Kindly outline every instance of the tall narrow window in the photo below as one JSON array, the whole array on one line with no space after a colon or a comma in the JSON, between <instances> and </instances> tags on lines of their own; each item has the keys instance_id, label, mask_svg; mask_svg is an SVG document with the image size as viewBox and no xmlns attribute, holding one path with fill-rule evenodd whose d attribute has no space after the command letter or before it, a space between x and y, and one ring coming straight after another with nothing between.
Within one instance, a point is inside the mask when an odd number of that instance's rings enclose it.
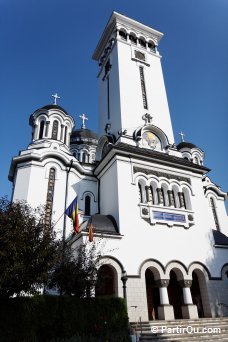
<instances>
[{"instance_id":1,"label":"tall narrow window","mask_svg":"<svg viewBox=\"0 0 228 342\"><path fill-rule=\"evenodd\" d=\"M40 139L44 138L43 137L44 127L45 122L43 119L40 123L39 138Z\"/></svg>"},{"instance_id":2,"label":"tall narrow window","mask_svg":"<svg viewBox=\"0 0 228 342\"><path fill-rule=\"evenodd\" d=\"M210 198L210 202L211 206L214 219L216 228L219 232L220 230L220 228L217 214L214 200L213 198Z\"/></svg>"},{"instance_id":3,"label":"tall narrow window","mask_svg":"<svg viewBox=\"0 0 228 342\"><path fill-rule=\"evenodd\" d=\"M85 215L87 216L91 215L91 200L90 196L86 196L85 199Z\"/></svg>"},{"instance_id":4,"label":"tall narrow window","mask_svg":"<svg viewBox=\"0 0 228 342\"><path fill-rule=\"evenodd\" d=\"M140 203L143 203L143 199L142 186L139 182L138 184L139 193L139 197Z\"/></svg>"},{"instance_id":5,"label":"tall narrow window","mask_svg":"<svg viewBox=\"0 0 228 342\"><path fill-rule=\"evenodd\" d=\"M67 127L65 127L64 140L65 145L67 142Z\"/></svg>"},{"instance_id":6,"label":"tall narrow window","mask_svg":"<svg viewBox=\"0 0 228 342\"><path fill-rule=\"evenodd\" d=\"M53 168L51 168L49 172L48 187L47 192L46 207L45 222L46 226L50 227L51 223L52 216L53 200L54 193L55 179L55 169Z\"/></svg>"},{"instance_id":7,"label":"tall narrow window","mask_svg":"<svg viewBox=\"0 0 228 342\"><path fill-rule=\"evenodd\" d=\"M53 139L57 140L58 134L58 121L56 120L55 119L53 123L52 134L52 139Z\"/></svg>"},{"instance_id":8,"label":"tall narrow window","mask_svg":"<svg viewBox=\"0 0 228 342\"><path fill-rule=\"evenodd\" d=\"M145 82L144 75L144 71L142 66L140 66L139 69L140 73L140 77L141 85L142 93L143 103L144 109L148 109L147 98L146 91Z\"/></svg>"}]
</instances>

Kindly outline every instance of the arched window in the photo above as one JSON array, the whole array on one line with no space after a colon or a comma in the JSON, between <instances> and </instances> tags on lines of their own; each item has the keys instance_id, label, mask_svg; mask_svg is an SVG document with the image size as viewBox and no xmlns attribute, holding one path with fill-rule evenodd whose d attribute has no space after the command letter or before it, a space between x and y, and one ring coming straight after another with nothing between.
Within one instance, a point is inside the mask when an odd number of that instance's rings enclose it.
<instances>
[{"instance_id":1,"label":"arched window","mask_svg":"<svg viewBox=\"0 0 228 342\"><path fill-rule=\"evenodd\" d=\"M165 206L169 206L169 201L168 192L168 188L167 184L162 184L162 185L161 187L164 201L163 205Z\"/></svg>"},{"instance_id":2,"label":"arched window","mask_svg":"<svg viewBox=\"0 0 228 342\"><path fill-rule=\"evenodd\" d=\"M214 199L211 197L210 199L210 203L212 210L213 215L215 224L217 230L220 231L220 228L217 214L216 210L215 203Z\"/></svg>"},{"instance_id":3,"label":"arched window","mask_svg":"<svg viewBox=\"0 0 228 342\"><path fill-rule=\"evenodd\" d=\"M138 184L139 194L139 199L140 203L143 203L143 195L142 186L139 182Z\"/></svg>"},{"instance_id":4,"label":"arched window","mask_svg":"<svg viewBox=\"0 0 228 342\"><path fill-rule=\"evenodd\" d=\"M140 203L146 203L147 201L146 186L144 180L141 179L138 183L138 186L140 198Z\"/></svg>"},{"instance_id":5,"label":"arched window","mask_svg":"<svg viewBox=\"0 0 228 342\"><path fill-rule=\"evenodd\" d=\"M159 204L158 199L157 187L157 183L153 181L151 183L152 202L152 204L157 205Z\"/></svg>"},{"instance_id":6,"label":"arched window","mask_svg":"<svg viewBox=\"0 0 228 342\"><path fill-rule=\"evenodd\" d=\"M58 136L58 125L59 127L58 122L57 120L54 120L53 124L52 133L52 139L53 139L57 140Z\"/></svg>"},{"instance_id":7,"label":"arched window","mask_svg":"<svg viewBox=\"0 0 228 342\"><path fill-rule=\"evenodd\" d=\"M144 38L142 37L140 37L138 41L139 41L139 45L144 48L146 48L146 42Z\"/></svg>"},{"instance_id":8,"label":"arched window","mask_svg":"<svg viewBox=\"0 0 228 342\"><path fill-rule=\"evenodd\" d=\"M119 32L120 37L125 40L127 40L127 33L123 30L121 29Z\"/></svg>"},{"instance_id":9,"label":"arched window","mask_svg":"<svg viewBox=\"0 0 228 342\"><path fill-rule=\"evenodd\" d=\"M156 51L156 47L153 41L149 41L148 43L148 47L150 50L151 51L155 52Z\"/></svg>"},{"instance_id":10,"label":"arched window","mask_svg":"<svg viewBox=\"0 0 228 342\"><path fill-rule=\"evenodd\" d=\"M46 207L45 218L45 222L46 226L50 227L51 223L52 216L53 200L54 193L55 179L55 169L53 168L51 168L49 172L48 185L47 192Z\"/></svg>"},{"instance_id":11,"label":"arched window","mask_svg":"<svg viewBox=\"0 0 228 342\"><path fill-rule=\"evenodd\" d=\"M85 195L85 215L87 216L91 215L91 197L87 195L86 197Z\"/></svg>"},{"instance_id":12,"label":"arched window","mask_svg":"<svg viewBox=\"0 0 228 342\"><path fill-rule=\"evenodd\" d=\"M191 204L190 197L189 189L187 188L183 188L182 193L183 191L184 200L185 204L185 208L189 210L192 210Z\"/></svg>"},{"instance_id":13,"label":"arched window","mask_svg":"<svg viewBox=\"0 0 228 342\"><path fill-rule=\"evenodd\" d=\"M67 127L65 127L64 140L65 145L67 142L67 130L68 132Z\"/></svg>"},{"instance_id":14,"label":"arched window","mask_svg":"<svg viewBox=\"0 0 228 342\"><path fill-rule=\"evenodd\" d=\"M176 208L180 208L180 203L179 196L178 194L179 190L177 185L173 185L172 189L174 194L174 198L175 206Z\"/></svg>"},{"instance_id":15,"label":"arched window","mask_svg":"<svg viewBox=\"0 0 228 342\"><path fill-rule=\"evenodd\" d=\"M43 119L40 123L39 138L40 139L44 138L43 137L44 129L45 122Z\"/></svg>"},{"instance_id":16,"label":"arched window","mask_svg":"<svg viewBox=\"0 0 228 342\"><path fill-rule=\"evenodd\" d=\"M129 39L133 44L137 44L137 39L135 35L136 34L130 33L129 35Z\"/></svg>"}]
</instances>

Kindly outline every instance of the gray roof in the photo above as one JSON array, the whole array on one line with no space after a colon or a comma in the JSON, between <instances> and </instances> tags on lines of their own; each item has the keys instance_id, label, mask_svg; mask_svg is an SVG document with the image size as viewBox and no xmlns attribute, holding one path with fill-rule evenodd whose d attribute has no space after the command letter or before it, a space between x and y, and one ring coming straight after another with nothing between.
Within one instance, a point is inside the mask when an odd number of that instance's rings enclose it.
<instances>
[{"instance_id":1,"label":"gray roof","mask_svg":"<svg viewBox=\"0 0 228 342\"><path fill-rule=\"evenodd\" d=\"M78 129L74 130L71 134L70 141L71 144L80 144L84 143L89 144L97 144L98 142L98 135L94 132L88 129L85 129L81 128L83 129Z\"/></svg>"},{"instance_id":2,"label":"gray roof","mask_svg":"<svg viewBox=\"0 0 228 342\"><path fill-rule=\"evenodd\" d=\"M107 215L95 214L90 217L90 219L81 225L81 230L84 231L88 231L89 229L91 222L94 230L94 233L117 235L119 235L118 227L114 218L112 215Z\"/></svg>"},{"instance_id":3,"label":"gray roof","mask_svg":"<svg viewBox=\"0 0 228 342\"><path fill-rule=\"evenodd\" d=\"M177 149L179 150L185 147L192 149L193 148L197 148L197 146L189 142L181 142L177 145Z\"/></svg>"},{"instance_id":4,"label":"gray roof","mask_svg":"<svg viewBox=\"0 0 228 342\"><path fill-rule=\"evenodd\" d=\"M219 231L215 230L212 230L214 239L215 245L226 246L228 247L228 237L224 234Z\"/></svg>"},{"instance_id":5,"label":"gray roof","mask_svg":"<svg viewBox=\"0 0 228 342\"><path fill-rule=\"evenodd\" d=\"M39 109L48 109L46 110L53 109L57 109L62 111L66 114L68 115L68 114L65 109L58 105L52 104L48 105L47 105Z\"/></svg>"}]
</instances>

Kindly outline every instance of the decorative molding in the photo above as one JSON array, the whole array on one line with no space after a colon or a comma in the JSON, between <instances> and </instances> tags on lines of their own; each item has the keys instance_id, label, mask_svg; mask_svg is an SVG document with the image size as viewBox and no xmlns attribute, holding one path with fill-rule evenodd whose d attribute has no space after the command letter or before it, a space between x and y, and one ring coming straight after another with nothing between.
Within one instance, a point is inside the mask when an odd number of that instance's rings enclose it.
<instances>
[{"instance_id":1,"label":"decorative molding","mask_svg":"<svg viewBox=\"0 0 228 342\"><path fill-rule=\"evenodd\" d=\"M169 283L169 279L159 279L157 280L156 281L156 285L159 287L168 287Z\"/></svg>"},{"instance_id":2,"label":"decorative molding","mask_svg":"<svg viewBox=\"0 0 228 342\"><path fill-rule=\"evenodd\" d=\"M157 177L164 177L168 179L174 179L178 181L182 181L186 182L191 185L191 180L188 178L171 174L166 173L164 172L156 171L148 169L146 169L139 167L133 166L133 172L134 174L139 172L143 173L147 175L153 175Z\"/></svg>"},{"instance_id":3,"label":"decorative molding","mask_svg":"<svg viewBox=\"0 0 228 342\"><path fill-rule=\"evenodd\" d=\"M192 283L192 280L180 280L179 283L181 287L191 287Z\"/></svg>"}]
</instances>

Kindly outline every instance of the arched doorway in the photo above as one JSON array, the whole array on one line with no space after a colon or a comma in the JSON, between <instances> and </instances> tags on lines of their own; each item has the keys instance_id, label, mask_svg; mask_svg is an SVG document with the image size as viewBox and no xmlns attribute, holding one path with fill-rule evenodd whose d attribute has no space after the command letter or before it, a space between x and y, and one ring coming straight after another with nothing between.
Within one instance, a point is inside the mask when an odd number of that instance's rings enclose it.
<instances>
[{"instance_id":1,"label":"arched doorway","mask_svg":"<svg viewBox=\"0 0 228 342\"><path fill-rule=\"evenodd\" d=\"M197 275L196 271L193 271L192 276L192 282L191 289L190 287L193 303L197 306L198 314L199 318L200 318L204 317L204 313L202 299L200 288L199 280Z\"/></svg>"},{"instance_id":2,"label":"arched doorway","mask_svg":"<svg viewBox=\"0 0 228 342\"><path fill-rule=\"evenodd\" d=\"M158 319L158 306L160 305L159 288L158 288L154 279L154 275L152 271L149 269L147 269L145 273L146 289L147 296L148 316L149 320L153 320Z\"/></svg>"},{"instance_id":3,"label":"arched doorway","mask_svg":"<svg viewBox=\"0 0 228 342\"><path fill-rule=\"evenodd\" d=\"M98 297L111 297L115 296L115 275L114 270L111 266L107 265L102 265L99 270L98 273L97 280L95 288L95 296Z\"/></svg>"},{"instance_id":4,"label":"arched doorway","mask_svg":"<svg viewBox=\"0 0 228 342\"><path fill-rule=\"evenodd\" d=\"M179 283L177 279L176 273L172 270L170 272L170 279L168 287L168 292L170 305L172 305L173 306L174 314L175 319L179 319L182 318L182 310L181 308L183 304L183 293L182 288Z\"/></svg>"}]
</instances>

